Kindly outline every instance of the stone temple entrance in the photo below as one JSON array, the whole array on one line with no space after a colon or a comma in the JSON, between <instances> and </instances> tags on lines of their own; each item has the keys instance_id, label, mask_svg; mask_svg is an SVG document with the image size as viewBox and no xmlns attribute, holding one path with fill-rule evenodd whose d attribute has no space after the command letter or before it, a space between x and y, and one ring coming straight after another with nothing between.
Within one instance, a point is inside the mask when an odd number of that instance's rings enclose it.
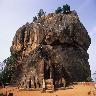
<instances>
[{"instance_id":1,"label":"stone temple entrance","mask_svg":"<svg viewBox=\"0 0 96 96\"><path fill-rule=\"evenodd\" d=\"M45 90L48 91L54 91L54 86L53 79L54 81L53 76L54 70L52 66L52 64L51 66L49 62L49 65L45 63L44 66L44 74L45 86Z\"/></svg>"},{"instance_id":2,"label":"stone temple entrance","mask_svg":"<svg viewBox=\"0 0 96 96\"><path fill-rule=\"evenodd\" d=\"M26 75L23 75L22 79L19 85L20 85L21 88L28 89L37 90L41 90L45 89L44 90L53 92L55 90L59 88L65 88L66 85L69 79L67 72L66 72L64 67L63 66L59 66L59 64L52 64L50 60L47 62L46 63L43 59L38 62L38 66L37 66L33 68L34 69L30 68L29 73L23 73Z\"/></svg>"},{"instance_id":3,"label":"stone temple entrance","mask_svg":"<svg viewBox=\"0 0 96 96\"><path fill-rule=\"evenodd\" d=\"M63 74L65 70L62 66L62 70L60 71L59 72L59 68L53 64L52 65L49 60L49 63L49 64L44 63L44 74L45 86L45 90L49 90L52 91L59 88L65 88L66 86L66 81L67 79L66 78L68 74L65 72L65 74Z\"/></svg>"}]
</instances>

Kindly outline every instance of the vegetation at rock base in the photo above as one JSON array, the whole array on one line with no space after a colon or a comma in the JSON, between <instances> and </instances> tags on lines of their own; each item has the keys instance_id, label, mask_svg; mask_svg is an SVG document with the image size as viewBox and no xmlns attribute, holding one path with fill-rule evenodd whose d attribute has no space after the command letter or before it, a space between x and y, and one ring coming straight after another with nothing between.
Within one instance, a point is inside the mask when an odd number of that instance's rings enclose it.
<instances>
[{"instance_id":1,"label":"vegetation at rock base","mask_svg":"<svg viewBox=\"0 0 96 96\"><path fill-rule=\"evenodd\" d=\"M93 82L93 79L91 77L87 77L87 80L85 81L89 82Z\"/></svg>"},{"instance_id":2,"label":"vegetation at rock base","mask_svg":"<svg viewBox=\"0 0 96 96\"><path fill-rule=\"evenodd\" d=\"M5 85L8 83L10 83L12 76L14 71L15 65L17 62L17 54L13 54L2 62L6 63L6 65L4 69L0 74L0 82Z\"/></svg>"}]
</instances>

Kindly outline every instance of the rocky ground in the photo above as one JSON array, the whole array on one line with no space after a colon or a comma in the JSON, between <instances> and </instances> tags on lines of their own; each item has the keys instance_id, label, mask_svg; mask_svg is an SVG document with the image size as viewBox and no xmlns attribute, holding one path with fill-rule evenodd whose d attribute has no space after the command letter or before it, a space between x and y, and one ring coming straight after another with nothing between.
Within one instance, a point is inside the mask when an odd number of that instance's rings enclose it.
<instances>
[{"instance_id":1,"label":"rocky ground","mask_svg":"<svg viewBox=\"0 0 96 96\"><path fill-rule=\"evenodd\" d=\"M18 90L18 88L14 87L10 87L2 88L1 87L0 92L4 92L3 93L7 91L8 92L6 93L11 92L15 95L12 96L96 96L95 93L96 95L96 90L95 90L93 85L74 85L74 88L73 86L69 87L64 90L58 90L52 93L42 93L39 91L22 91Z\"/></svg>"}]
</instances>

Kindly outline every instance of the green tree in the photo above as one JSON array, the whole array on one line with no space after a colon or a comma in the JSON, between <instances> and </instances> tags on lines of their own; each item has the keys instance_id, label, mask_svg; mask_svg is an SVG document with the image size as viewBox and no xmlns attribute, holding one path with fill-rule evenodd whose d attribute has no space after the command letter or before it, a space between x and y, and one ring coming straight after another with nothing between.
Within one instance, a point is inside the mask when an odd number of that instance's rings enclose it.
<instances>
[{"instance_id":1,"label":"green tree","mask_svg":"<svg viewBox=\"0 0 96 96\"><path fill-rule=\"evenodd\" d=\"M33 21L34 23L37 19L36 15L34 18L33 16Z\"/></svg>"},{"instance_id":2,"label":"green tree","mask_svg":"<svg viewBox=\"0 0 96 96\"><path fill-rule=\"evenodd\" d=\"M93 82L93 79L90 77L88 77L86 81L89 82Z\"/></svg>"},{"instance_id":3,"label":"green tree","mask_svg":"<svg viewBox=\"0 0 96 96\"><path fill-rule=\"evenodd\" d=\"M38 18L39 18L44 15L45 15L45 11L44 13L43 9L40 9L38 14Z\"/></svg>"},{"instance_id":4,"label":"green tree","mask_svg":"<svg viewBox=\"0 0 96 96\"><path fill-rule=\"evenodd\" d=\"M15 65L17 62L17 57L18 57L17 53L15 54L10 54L12 55L3 61L3 62L7 64L6 65L4 69L0 74L0 82L2 82L2 84L6 85L4 84L9 83L10 83L10 81L13 75L15 69Z\"/></svg>"},{"instance_id":5,"label":"green tree","mask_svg":"<svg viewBox=\"0 0 96 96\"><path fill-rule=\"evenodd\" d=\"M55 9L55 13L57 14L62 12L62 8L60 7L58 7L56 11Z\"/></svg>"},{"instance_id":6,"label":"green tree","mask_svg":"<svg viewBox=\"0 0 96 96\"><path fill-rule=\"evenodd\" d=\"M0 81L5 85L8 83L10 83L12 73L11 70L5 69L1 72L0 77Z\"/></svg>"},{"instance_id":7,"label":"green tree","mask_svg":"<svg viewBox=\"0 0 96 96\"><path fill-rule=\"evenodd\" d=\"M64 7L62 9L64 14L65 13L69 13L70 11L70 6L67 4L62 6Z\"/></svg>"}]
</instances>

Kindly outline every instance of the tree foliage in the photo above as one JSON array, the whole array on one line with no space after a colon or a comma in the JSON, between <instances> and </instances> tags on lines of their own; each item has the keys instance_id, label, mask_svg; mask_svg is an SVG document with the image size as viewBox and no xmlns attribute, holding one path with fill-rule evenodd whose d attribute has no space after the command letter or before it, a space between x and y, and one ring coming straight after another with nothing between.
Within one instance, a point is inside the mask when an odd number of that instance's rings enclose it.
<instances>
[{"instance_id":1,"label":"tree foliage","mask_svg":"<svg viewBox=\"0 0 96 96\"><path fill-rule=\"evenodd\" d=\"M34 18L33 16L33 21L34 23L37 19L36 15Z\"/></svg>"},{"instance_id":2,"label":"tree foliage","mask_svg":"<svg viewBox=\"0 0 96 96\"><path fill-rule=\"evenodd\" d=\"M86 81L89 82L93 82L93 79L90 77L88 77Z\"/></svg>"},{"instance_id":3,"label":"tree foliage","mask_svg":"<svg viewBox=\"0 0 96 96\"><path fill-rule=\"evenodd\" d=\"M18 58L17 54L18 53L14 54L13 54L2 62L6 63L6 65L4 69L0 74L0 82L2 82L2 84L6 85L6 83L10 83L10 81L12 77L15 67L15 65L17 61L17 56Z\"/></svg>"},{"instance_id":4,"label":"tree foliage","mask_svg":"<svg viewBox=\"0 0 96 96\"><path fill-rule=\"evenodd\" d=\"M67 4L62 6L64 7L62 9L64 14L65 13L69 13L70 11L70 6Z\"/></svg>"},{"instance_id":5,"label":"tree foliage","mask_svg":"<svg viewBox=\"0 0 96 96\"><path fill-rule=\"evenodd\" d=\"M64 4L62 9L62 7L58 7L55 11L56 14L61 13L69 13L70 11L70 7L67 3L65 6Z\"/></svg>"},{"instance_id":6,"label":"tree foliage","mask_svg":"<svg viewBox=\"0 0 96 96\"><path fill-rule=\"evenodd\" d=\"M45 15L45 11L44 13L43 9L40 9L38 13L38 18L39 18L44 15Z\"/></svg>"},{"instance_id":7,"label":"tree foliage","mask_svg":"<svg viewBox=\"0 0 96 96\"><path fill-rule=\"evenodd\" d=\"M55 9L55 13L57 14L62 12L62 8L60 7L58 7L56 11Z\"/></svg>"},{"instance_id":8,"label":"tree foliage","mask_svg":"<svg viewBox=\"0 0 96 96\"><path fill-rule=\"evenodd\" d=\"M11 78L12 74L12 71L7 69L4 69L0 74L0 81L3 83L1 84L7 85L5 84L10 83Z\"/></svg>"}]
</instances>

